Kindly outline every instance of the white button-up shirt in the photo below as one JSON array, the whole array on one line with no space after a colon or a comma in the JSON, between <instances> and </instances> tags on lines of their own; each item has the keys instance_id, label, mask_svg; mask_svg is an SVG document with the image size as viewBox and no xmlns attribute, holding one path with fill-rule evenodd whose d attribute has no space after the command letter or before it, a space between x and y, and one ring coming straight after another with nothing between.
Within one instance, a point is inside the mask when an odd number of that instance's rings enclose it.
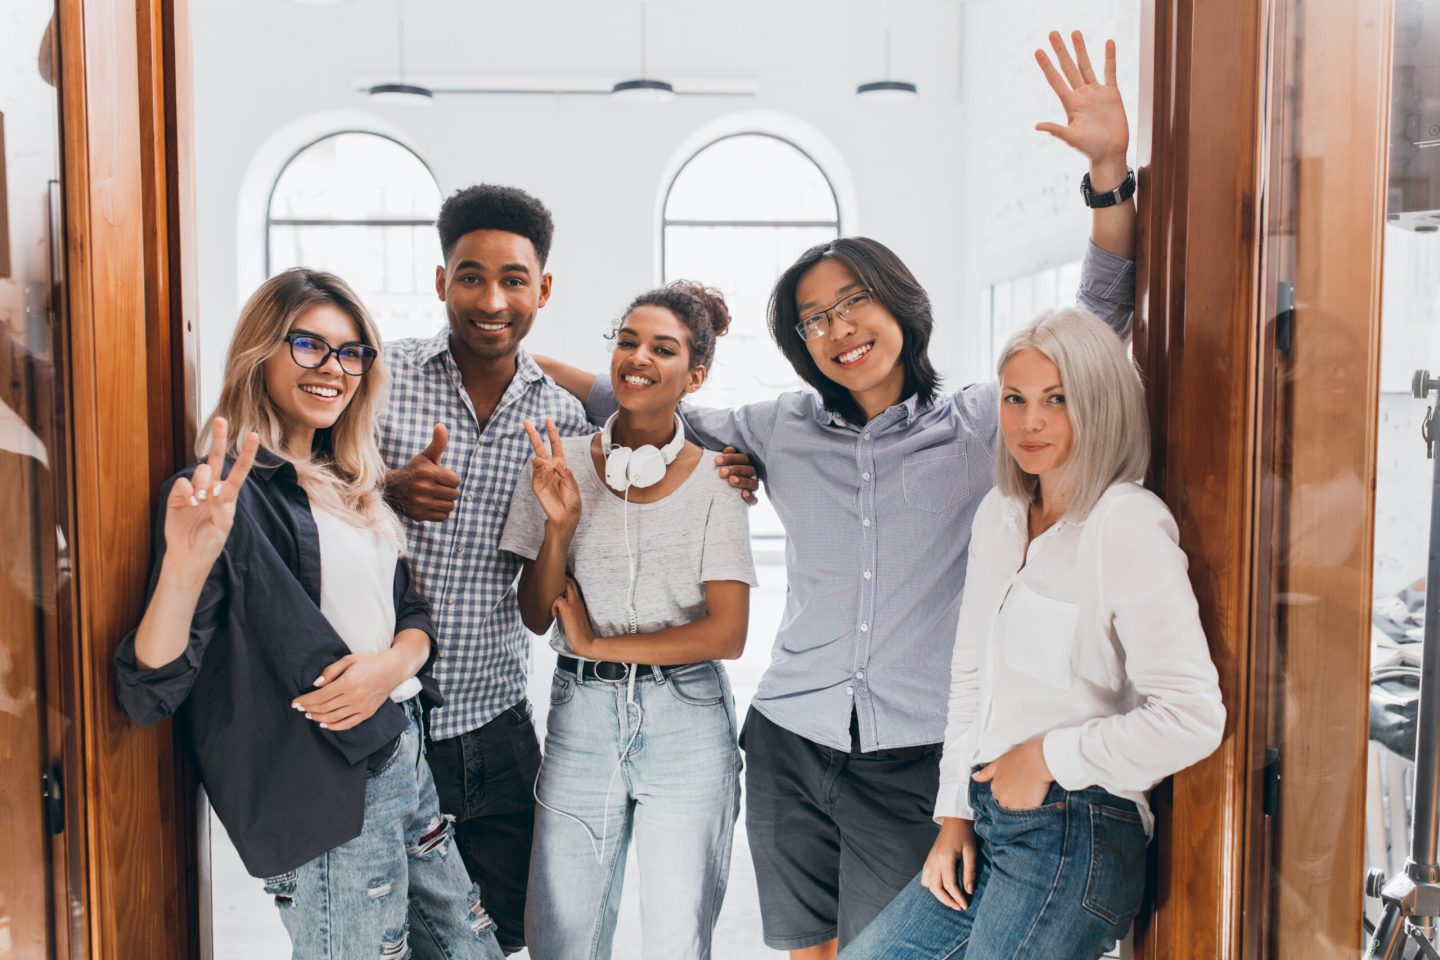
<instances>
[{"instance_id":1,"label":"white button-up shirt","mask_svg":"<svg viewBox=\"0 0 1440 960\"><path fill-rule=\"evenodd\" d=\"M978 507L972 530L966 585L953 654L949 709L935 817L975 818L967 794L972 767L993 761L1017 744L1042 736L1044 757L1057 783L1068 791L1096 786L1137 803L1148 835L1154 824L1145 793L1161 779L1209 755L1221 741L1225 712L1175 523L1164 501L1135 483L1112 485L1083 521L1061 520L1028 544L1027 505L992 490Z\"/></svg>"}]
</instances>

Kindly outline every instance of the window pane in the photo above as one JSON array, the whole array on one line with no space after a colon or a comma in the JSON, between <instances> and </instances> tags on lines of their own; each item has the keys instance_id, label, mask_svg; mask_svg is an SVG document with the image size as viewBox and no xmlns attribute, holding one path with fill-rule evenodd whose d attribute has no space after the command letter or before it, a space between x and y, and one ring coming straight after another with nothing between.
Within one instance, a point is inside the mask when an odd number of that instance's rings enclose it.
<instances>
[{"instance_id":1,"label":"window pane","mask_svg":"<svg viewBox=\"0 0 1440 960\"><path fill-rule=\"evenodd\" d=\"M768 135L746 134L721 140L697 153L676 177L666 202L666 220L780 220L835 221L839 219L834 195L821 169L793 145Z\"/></svg>"},{"instance_id":2,"label":"window pane","mask_svg":"<svg viewBox=\"0 0 1440 960\"><path fill-rule=\"evenodd\" d=\"M345 133L326 138L304 150L288 164L277 181L270 208L271 218L340 219L435 219L441 201L439 189L425 164L408 149L384 137L363 133Z\"/></svg>"},{"instance_id":3,"label":"window pane","mask_svg":"<svg viewBox=\"0 0 1440 960\"><path fill-rule=\"evenodd\" d=\"M443 320L443 312L437 312L433 273L439 254L432 227L386 226L278 226L271 227L271 275L294 265L334 272L351 285L374 317L384 341L435 334Z\"/></svg>"}]
</instances>

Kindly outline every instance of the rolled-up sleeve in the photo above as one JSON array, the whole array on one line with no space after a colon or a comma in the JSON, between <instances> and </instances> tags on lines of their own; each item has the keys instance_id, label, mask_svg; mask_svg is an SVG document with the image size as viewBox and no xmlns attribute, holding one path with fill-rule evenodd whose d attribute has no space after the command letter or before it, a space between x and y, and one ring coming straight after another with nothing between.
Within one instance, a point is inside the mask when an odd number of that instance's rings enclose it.
<instances>
[{"instance_id":1,"label":"rolled-up sleeve","mask_svg":"<svg viewBox=\"0 0 1440 960\"><path fill-rule=\"evenodd\" d=\"M1173 518L1158 499L1132 498L1103 517L1100 589L1117 639L1124 652L1125 671L1139 703L1126 713L1093 719L1079 725L1052 730L1043 739L1044 756L1057 783L1068 789L1081 789L1095 783L1106 783L1106 788L1139 791L1211 754L1222 739L1225 717L1216 670L1212 662Z\"/></svg>"},{"instance_id":2,"label":"rolled-up sleeve","mask_svg":"<svg viewBox=\"0 0 1440 960\"><path fill-rule=\"evenodd\" d=\"M1077 293L1077 305L1093 312L1110 326L1127 342L1131 337L1135 298L1135 265L1133 261L1108 252L1089 241L1082 265L1081 281Z\"/></svg>"},{"instance_id":3,"label":"rolled-up sleeve","mask_svg":"<svg viewBox=\"0 0 1440 960\"><path fill-rule=\"evenodd\" d=\"M173 715L188 695L196 680L204 653L225 617L228 554L222 553L204 582L191 622L187 646L183 652L171 662L155 668L141 668L135 657L135 641L138 625L124 637L114 655L116 697L122 710L135 722L144 725L153 724ZM168 483L161 491L155 526L155 553L146 594L147 606L156 588L164 556L163 505L169 493Z\"/></svg>"}]
</instances>

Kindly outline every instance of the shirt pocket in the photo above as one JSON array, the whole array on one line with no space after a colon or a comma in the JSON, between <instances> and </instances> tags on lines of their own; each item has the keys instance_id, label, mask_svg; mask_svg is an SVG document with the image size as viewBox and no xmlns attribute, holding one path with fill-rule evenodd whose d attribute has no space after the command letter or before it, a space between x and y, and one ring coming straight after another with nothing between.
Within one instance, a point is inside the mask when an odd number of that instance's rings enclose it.
<instances>
[{"instance_id":1,"label":"shirt pocket","mask_svg":"<svg viewBox=\"0 0 1440 960\"><path fill-rule=\"evenodd\" d=\"M1008 667L1057 689L1068 690L1072 684L1074 639L1079 613L1079 604L1048 598L1017 582L1005 604L1008 608L1003 639L1003 658Z\"/></svg>"},{"instance_id":2,"label":"shirt pocket","mask_svg":"<svg viewBox=\"0 0 1440 960\"><path fill-rule=\"evenodd\" d=\"M966 443L960 442L907 454L903 457L902 478L905 501L910 507L933 513L945 513L954 510L960 502L967 484L967 458Z\"/></svg>"}]
</instances>

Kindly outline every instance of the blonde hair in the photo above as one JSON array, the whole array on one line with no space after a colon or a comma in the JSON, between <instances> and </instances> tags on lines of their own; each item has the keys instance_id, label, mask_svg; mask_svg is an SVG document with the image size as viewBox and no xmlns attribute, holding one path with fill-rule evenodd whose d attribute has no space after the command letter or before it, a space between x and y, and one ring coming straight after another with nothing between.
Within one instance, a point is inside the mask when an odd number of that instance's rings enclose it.
<instances>
[{"instance_id":1,"label":"blonde hair","mask_svg":"<svg viewBox=\"0 0 1440 960\"><path fill-rule=\"evenodd\" d=\"M1117 333L1087 310L1067 307L1042 314L1009 339L997 362L997 375L1001 375L1007 363L1019 352L1033 349L1048 358L1059 371L1073 437L1070 455L1060 469L1061 484L1068 494L1065 517L1082 520L1111 485L1125 481L1142 481L1150 459L1149 429L1143 384ZM1039 477L1022 471L1001 436L996 457L996 484L1004 495L1029 503L1039 500Z\"/></svg>"},{"instance_id":2,"label":"blonde hair","mask_svg":"<svg viewBox=\"0 0 1440 960\"><path fill-rule=\"evenodd\" d=\"M405 540L401 525L381 495L386 469L379 451L377 417L388 379L381 352L367 373L359 379L354 395L331 428L317 431L311 456L300 460L287 453L284 418L267 393L263 366L276 352L289 349L283 339L299 318L316 306L331 305L353 318L363 343L381 351L381 337L370 315L352 289L334 274L294 267L264 281L243 307L227 354L222 391L212 416L224 416L229 423L227 456L236 457L241 443L250 432L258 433L262 448L294 465L299 481L312 503L344 517L357 527L373 529L403 551ZM196 453L202 459L208 455L210 433L206 429L197 440Z\"/></svg>"}]
</instances>

